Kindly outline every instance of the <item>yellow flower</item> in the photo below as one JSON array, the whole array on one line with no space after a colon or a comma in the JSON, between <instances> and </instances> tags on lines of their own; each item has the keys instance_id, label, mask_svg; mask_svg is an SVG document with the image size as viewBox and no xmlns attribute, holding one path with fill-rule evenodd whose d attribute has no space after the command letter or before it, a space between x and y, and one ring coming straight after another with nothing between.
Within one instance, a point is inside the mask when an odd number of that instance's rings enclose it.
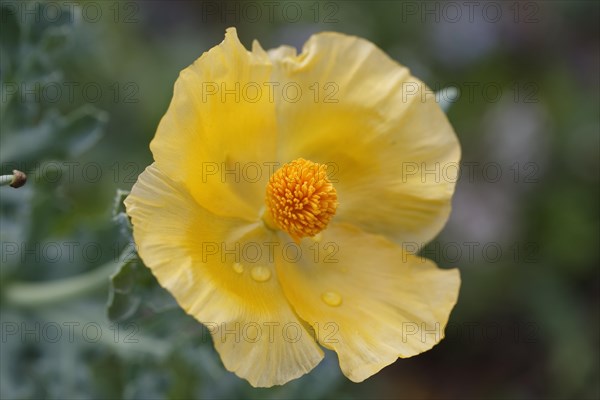
<instances>
[{"instance_id":1,"label":"yellow flower","mask_svg":"<svg viewBox=\"0 0 600 400\"><path fill-rule=\"evenodd\" d=\"M312 370L324 356L319 344L337 353L342 371L351 380L359 383L401 357L409 357L430 349L443 338L444 329L458 295L460 280L458 270L439 270L434 263L409 253L432 239L446 223L461 150L451 126L426 87L369 41L336 33L319 33L310 38L299 56L294 48L283 46L267 52L255 41L251 52L242 47L233 28L229 28L222 43L201 56L194 64L182 71L176 83L172 101L150 145L155 161L142 173L126 201L140 257L184 309L208 328L225 367L259 388L283 384Z\"/></svg>"}]
</instances>

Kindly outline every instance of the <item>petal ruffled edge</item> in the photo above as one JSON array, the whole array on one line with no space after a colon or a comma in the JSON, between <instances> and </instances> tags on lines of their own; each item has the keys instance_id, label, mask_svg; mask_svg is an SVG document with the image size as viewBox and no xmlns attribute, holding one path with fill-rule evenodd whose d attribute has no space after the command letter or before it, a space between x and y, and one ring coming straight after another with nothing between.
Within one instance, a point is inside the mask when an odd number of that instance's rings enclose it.
<instances>
[{"instance_id":1,"label":"petal ruffled edge","mask_svg":"<svg viewBox=\"0 0 600 400\"><path fill-rule=\"evenodd\" d=\"M457 301L460 284L460 275L457 269L440 269L433 262L406 253L402 248L380 236L368 234L352 226L335 224L323 232L319 241L303 241L300 246L300 253L308 256L294 262L279 256L276 263L280 280L286 296L300 317L309 323L315 329L319 343L337 353L343 373L354 382L360 382L376 373L399 358L410 357L430 349L441 340L452 309ZM321 252L317 257L316 248Z\"/></svg>"}]
</instances>

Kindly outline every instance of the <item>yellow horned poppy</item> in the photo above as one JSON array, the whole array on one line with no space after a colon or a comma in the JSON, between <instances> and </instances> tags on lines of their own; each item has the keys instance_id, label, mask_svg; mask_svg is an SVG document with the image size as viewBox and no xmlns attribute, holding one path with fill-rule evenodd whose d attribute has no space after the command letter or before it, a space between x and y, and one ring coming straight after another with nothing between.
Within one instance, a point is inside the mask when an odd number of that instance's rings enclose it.
<instances>
[{"instance_id":1,"label":"yellow horned poppy","mask_svg":"<svg viewBox=\"0 0 600 400\"><path fill-rule=\"evenodd\" d=\"M407 251L430 241L444 225L449 214L460 148L452 127L426 87L372 43L356 37L327 32L314 35L306 43L301 54L287 45L266 52L255 40L252 51L246 51L231 27L222 43L208 51L181 73L175 84L173 98L150 146L155 162L141 174L125 203L132 222L140 258L185 310L208 328L225 367L258 388L283 384L312 370L324 356L319 344L337 353L342 371L352 381L361 382L401 357L409 357L430 349L442 339L449 315L457 299L460 283L458 270L445 270Z\"/></svg>"}]
</instances>

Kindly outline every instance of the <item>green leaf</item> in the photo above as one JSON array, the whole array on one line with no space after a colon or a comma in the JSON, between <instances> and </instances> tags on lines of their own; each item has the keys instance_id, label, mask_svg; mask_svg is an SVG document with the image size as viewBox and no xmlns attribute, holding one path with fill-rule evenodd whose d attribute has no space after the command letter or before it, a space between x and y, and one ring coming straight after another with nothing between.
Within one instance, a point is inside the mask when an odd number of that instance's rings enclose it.
<instances>
[{"instance_id":1,"label":"green leaf","mask_svg":"<svg viewBox=\"0 0 600 400\"><path fill-rule=\"evenodd\" d=\"M150 315L164 312L179 307L169 292L160 286L150 271L133 251L133 246L129 250L125 250L123 254L126 258L115 273L111 276L107 309L109 319L120 322L129 320L140 315Z\"/></svg>"},{"instance_id":2,"label":"green leaf","mask_svg":"<svg viewBox=\"0 0 600 400\"><path fill-rule=\"evenodd\" d=\"M60 6L60 10L56 12L56 18L52 17L43 17L35 19L35 18L26 21L30 23L31 35L31 39L35 42L43 42L45 36L54 29L64 27L72 28L76 20L76 16L70 11L75 9L64 4L56 3ZM49 12L43 7L45 7L44 3L38 2L33 2L27 6L32 10L35 10L39 13L44 13Z\"/></svg>"},{"instance_id":3,"label":"green leaf","mask_svg":"<svg viewBox=\"0 0 600 400\"><path fill-rule=\"evenodd\" d=\"M77 157L95 145L102 136L104 127L108 121L108 114L92 106L86 105L68 115L65 119L61 121L62 125L58 135L60 140L66 140L68 153L69 157Z\"/></svg>"},{"instance_id":4,"label":"green leaf","mask_svg":"<svg viewBox=\"0 0 600 400\"><path fill-rule=\"evenodd\" d=\"M124 321L132 317L138 311L141 301L140 293L136 293L135 286L135 282L137 278L138 259L134 259L124 262L110 278L109 294L107 307L109 319L115 321Z\"/></svg>"},{"instance_id":5,"label":"green leaf","mask_svg":"<svg viewBox=\"0 0 600 400\"><path fill-rule=\"evenodd\" d=\"M125 190L117 189L114 201L112 213L113 219L119 227L121 235L125 237L129 242L133 242L132 230L132 226L128 215L127 215L124 203L125 198L129 195L130 192Z\"/></svg>"},{"instance_id":6,"label":"green leaf","mask_svg":"<svg viewBox=\"0 0 600 400\"><path fill-rule=\"evenodd\" d=\"M40 123L33 127L23 129L11 135L4 135L0 152L0 159L6 163L17 162L30 165L40 161L52 159L63 159L77 157L97 143L103 133L104 126L108 120L107 113L97 109L93 106L85 105L65 117L61 117L56 110L50 110L44 117Z\"/></svg>"}]
</instances>

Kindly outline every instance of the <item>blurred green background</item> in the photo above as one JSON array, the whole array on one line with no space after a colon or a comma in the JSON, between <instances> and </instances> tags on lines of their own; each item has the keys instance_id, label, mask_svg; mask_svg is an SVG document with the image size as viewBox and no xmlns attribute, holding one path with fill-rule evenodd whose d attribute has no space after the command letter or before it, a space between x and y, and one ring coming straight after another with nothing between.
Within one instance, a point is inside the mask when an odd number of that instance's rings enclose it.
<instances>
[{"instance_id":1,"label":"blurred green background","mask_svg":"<svg viewBox=\"0 0 600 400\"><path fill-rule=\"evenodd\" d=\"M376 1L283 1L261 2L173 1L32 2L2 1L1 28L0 174L8 174L15 168L27 171L30 180L21 190L1 187L0 352L0 395L1 399L148 398L524 398L596 398L600 397L599 277L599 3L595 1L454 2ZM397 362L361 384L353 384L341 375L335 355L328 353L325 361L310 374L283 387L256 390L224 369L204 328L178 308L133 255L117 189L128 190L152 159L148 145L169 103L178 72L223 39L225 27L236 26L241 40L248 48L256 37L265 49L288 43L299 48L312 33L329 29L368 38L435 90L451 86L459 90L447 113L463 148L462 170L449 223L439 237L422 251L444 267L460 267L463 284L443 342L427 353ZM109 285L107 276L119 268L119 273Z\"/></svg>"}]
</instances>

